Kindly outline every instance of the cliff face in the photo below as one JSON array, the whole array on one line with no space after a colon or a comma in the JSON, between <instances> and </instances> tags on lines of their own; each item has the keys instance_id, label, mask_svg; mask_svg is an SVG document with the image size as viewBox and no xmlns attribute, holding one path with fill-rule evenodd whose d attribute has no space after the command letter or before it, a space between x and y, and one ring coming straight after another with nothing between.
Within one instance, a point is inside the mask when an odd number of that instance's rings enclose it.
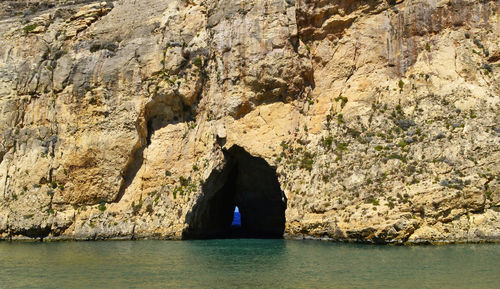
<instances>
[{"instance_id":1,"label":"cliff face","mask_svg":"<svg viewBox=\"0 0 500 289\"><path fill-rule=\"evenodd\" d=\"M362 0L324 1L300 0L124 0L116 1L1 1L0 8L0 238L92 239L119 238L175 238L203 236L220 230L236 202L240 207L243 221L255 227L284 230L287 236L310 236L362 242L469 242L500 241L500 43L499 2L484 0Z\"/></svg>"}]
</instances>

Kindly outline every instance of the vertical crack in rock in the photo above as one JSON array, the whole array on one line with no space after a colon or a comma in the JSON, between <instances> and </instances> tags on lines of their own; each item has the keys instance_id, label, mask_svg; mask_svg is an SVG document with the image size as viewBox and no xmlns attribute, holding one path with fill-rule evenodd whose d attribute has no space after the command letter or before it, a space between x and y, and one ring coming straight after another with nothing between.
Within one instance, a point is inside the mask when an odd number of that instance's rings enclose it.
<instances>
[{"instance_id":1,"label":"vertical crack in rock","mask_svg":"<svg viewBox=\"0 0 500 289\"><path fill-rule=\"evenodd\" d=\"M121 184L116 198L114 202L119 202L123 196L126 190L131 184L143 163L143 153L146 148L144 144L146 139L139 137L140 138L138 142L134 147L126 165L122 175L123 176L123 180Z\"/></svg>"},{"instance_id":2,"label":"vertical crack in rock","mask_svg":"<svg viewBox=\"0 0 500 289\"><path fill-rule=\"evenodd\" d=\"M127 163L123 171L123 180L116 198L113 202L119 202L123 196L126 190L132 183L144 163L144 152L151 143L155 131L163 128L170 124L189 121L193 118L192 107L185 105L180 97L174 97L173 100L167 100L167 96L158 95L154 95L152 100L145 105L143 116L138 119L136 123L136 127L138 135L138 140L132 151ZM171 102L176 102L173 106ZM179 107L176 111L175 107Z\"/></svg>"},{"instance_id":3,"label":"vertical crack in rock","mask_svg":"<svg viewBox=\"0 0 500 289\"><path fill-rule=\"evenodd\" d=\"M207 104L217 110L216 116L224 114L232 116L238 120L260 105L278 102L290 102L308 94L309 89L312 85L312 66L306 54L298 51L297 30L295 7L295 1L221 1L214 3L208 14L207 27L210 38L209 46L213 56L210 63L213 68L211 76L213 84L217 80L216 86L211 89L210 99L206 100Z\"/></svg>"},{"instance_id":4,"label":"vertical crack in rock","mask_svg":"<svg viewBox=\"0 0 500 289\"><path fill-rule=\"evenodd\" d=\"M285 214L287 199L278 182L275 168L271 167L264 159L252 156L242 148L236 145L224 152L226 163L221 171L214 170L203 186L203 194L187 217L188 226L182 237L186 239L242 237L273 238L282 238L285 226ZM241 214L241 231L234 231L231 225L235 206L238 206Z\"/></svg>"},{"instance_id":5,"label":"vertical crack in rock","mask_svg":"<svg viewBox=\"0 0 500 289\"><path fill-rule=\"evenodd\" d=\"M438 33L447 28L464 26L477 27L482 26L490 28L489 17L490 13L496 9L495 4L486 0L480 5L474 2L458 1L451 1L445 5L437 5L423 1L414 3L410 2L401 3L401 10L394 8L394 13L391 17L390 23L391 29L387 40L388 46L389 66L395 66L400 76L403 76L409 68L415 64L419 55L425 48L418 44L426 37Z\"/></svg>"}]
</instances>

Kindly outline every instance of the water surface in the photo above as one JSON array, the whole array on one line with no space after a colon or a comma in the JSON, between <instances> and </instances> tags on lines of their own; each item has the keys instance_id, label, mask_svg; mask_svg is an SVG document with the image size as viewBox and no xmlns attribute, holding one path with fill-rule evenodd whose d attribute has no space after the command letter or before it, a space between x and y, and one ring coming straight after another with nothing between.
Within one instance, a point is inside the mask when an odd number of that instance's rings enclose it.
<instances>
[{"instance_id":1,"label":"water surface","mask_svg":"<svg viewBox=\"0 0 500 289\"><path fill-rule=\"evenodd\" d=\"M398 247L344 244L314 241L237 239L224 240L192 241L116 241L108 242L0 243L0 288L217 288L244 288L249 287L272 288L500 288L500 245L461 245Z\"/></svg>"}]
</instances>

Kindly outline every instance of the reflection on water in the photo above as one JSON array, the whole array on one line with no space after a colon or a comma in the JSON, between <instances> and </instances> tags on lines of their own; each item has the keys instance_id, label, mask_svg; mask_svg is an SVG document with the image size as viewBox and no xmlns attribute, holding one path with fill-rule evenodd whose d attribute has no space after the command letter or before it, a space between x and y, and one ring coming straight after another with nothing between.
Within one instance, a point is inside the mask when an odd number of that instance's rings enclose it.
<instances>
[{"instance_id":1,"label":"reflection on water","mask_svg":"<svg viewBox=\"0 0 500 289\"><path fill-rule=\"evenodd\" d=\"M298 288L385 288L389 287L408 288L497 288L497 279L500 274L500 245L470 245L395 247L328 243L315 241L228 239L222 240L185 241L132 241L98 242L22 243L0 243L0 288L22 288L26 287L49 288L80 288L85 287L108 288L173 288L202 288L253 287L270 288L275 287Z\"/></svg>"}]
</instances>

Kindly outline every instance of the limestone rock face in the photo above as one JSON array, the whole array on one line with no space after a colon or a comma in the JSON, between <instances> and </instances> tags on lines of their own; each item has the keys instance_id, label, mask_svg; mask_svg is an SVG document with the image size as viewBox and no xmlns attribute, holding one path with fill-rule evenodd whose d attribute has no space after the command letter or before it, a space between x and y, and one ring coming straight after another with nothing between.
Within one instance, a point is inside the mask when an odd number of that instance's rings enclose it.
<instances>
[{"instance_id":1,"label":"limestone rock face","mask_svg":"<svg viewBox=\"0 0 500 289\"><path fill-rule=\"evenodd\" d=\"M178 239L211 220L212 193L206 189L224 187L212 176L226 172L232 161L228 153L237 148L270 165L283 195L272 195L276 203L286 205L284 235L291 237L314 237L345 241L384 243L471 242L500 241L500 5L498 1L454 0L371 0L353 1L269 0L182 0L48 1L1 1L0 12L0 238L89 239L130 238ZM258 216L251 189L265 187L265 183L242 186L235 202L249 202ZM253 172L240 169L241 179ZM275 207L263 203L261 208Z\"/></svg>"}]
</instances>

